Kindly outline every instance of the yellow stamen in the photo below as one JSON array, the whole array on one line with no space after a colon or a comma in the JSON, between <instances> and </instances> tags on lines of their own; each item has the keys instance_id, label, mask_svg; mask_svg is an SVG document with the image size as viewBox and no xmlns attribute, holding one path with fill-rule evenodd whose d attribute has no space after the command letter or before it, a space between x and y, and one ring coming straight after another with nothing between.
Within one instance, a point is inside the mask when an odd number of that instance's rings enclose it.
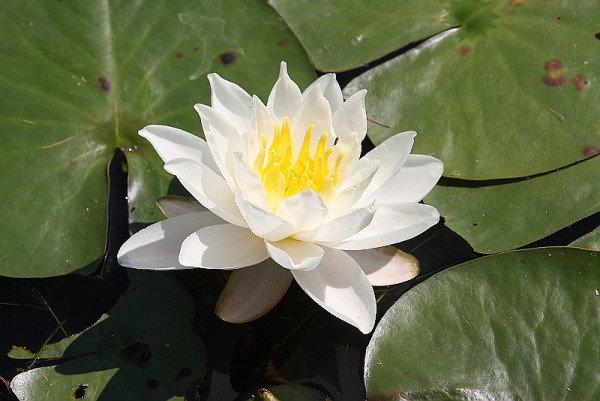
<instances>
[{"instance_id":1,"label":"yellow stamen","mask_svg":"<svg viewBox=\"0 0 600 401\"><path fill-rule=\"evenodd\" d=\"M274 136L268 148L266 135L260 134L260 149L253 165L253 169L260 176L267 194L271 209L275 211L279 204L284 198L298 194L302 190L311 189L320 194L326 202L330 199L342 176L342 163L345 159L344 154L339 154L331 166L330 158L335 149L335 141L333 146L326 148L329 135L326 131L322 133L317 144L313 155L311 157L311 145L312 135L315 125L310 125L306 131L299 151L294 161L294 144L289 119L286 116L280 126L277 122L274 127Z\"/></svg>"}]
</instances>

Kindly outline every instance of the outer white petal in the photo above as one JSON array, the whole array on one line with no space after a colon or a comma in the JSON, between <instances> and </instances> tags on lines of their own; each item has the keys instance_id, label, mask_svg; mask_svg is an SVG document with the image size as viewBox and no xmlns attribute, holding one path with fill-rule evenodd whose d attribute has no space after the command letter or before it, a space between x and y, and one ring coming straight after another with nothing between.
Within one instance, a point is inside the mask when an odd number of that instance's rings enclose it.
<instances>
[{"instance_id":1,"label":"outer white petal","mask_svg":"<svg viewBox=\"0 0 600 401\"><path fill-rule=\"evenodd\" d=\"M419 202L431 191L440 178L444 170L443 163L439 160L433 157L425 155L409 155L403 167L399 170L379 189L370 195L367 201L375 201L379 203L412 202Z\"/></svg>"},{"instance_id":2,"label":"outer white petal","mask_svg":"<svg viewBox=\"0 0 600 401\"><path fill-rule=\"evenodd\" d=\"M366 135L367 129L367 120L365 102L366 90L360 90L347 99L335 112L333 116L333 125L337 136L342 137L348 133L357 132L359 141L362 142Z\"/></svg>"},{"instance_id":3,"label":"outer white petal","mask_svg":"<svg viewBox=\"0 0 600 401\"><path fill-rule=\"evenodd\" d=\"M374 176L364 193L361 201L365 201L369 199L369 195L376 191L388 181L390 177L394 175L404 164L409 154L414 142L415 132L402 132L388 139L376 147L359 160L354 170L360 170L364 164L374 159L378 159L380 163L378 171Z\"/></svg>"},{"instance_id":4,"label":"outer white petal","mask_svg":"<svg viewBox=\"0 0 600 401\"><path fill-rule=\"evenodd\" d=\"M324 249L315 244L307 242L299 241L289 238L275 242L265 241L266 247L270 257L277 263L287 269L294 270L301 270L305 271L314 269L320 263L324 253Z\"/></svg>"},{"instance_id":5,"label":"outer white petal","mask_svg":"<svg viewBox=\"0 0 600 401\"><path fill-rule=\"evenodd\" d=\"M201 228L217 224L224 224L223 220L210 212L202 212L182 215L155 223L136 233L125 242L120 249L117 256L120 264L124 266L142 269L159 270L186 269L178 261L179 250L184 239L192 233Z\"/></svg>"},{"instance_id":6,"label":"outer white petal","mask_svg":"<svg viewBox=\"0 0 600 401\"><path fill-rule=\"evenodd\" d=\"M216 165L207 143L199 137L187 132L173 127L157 125L149 125L139 131L139 135L147 139L153 146L159 155L165 163L176 158L184 158L191 159L206 165L214 171L219 171Z\"/></svg>"},{"instance_id":7,"label":"outer white petal","mask_svg":"<svg viewBox=\"0 0 600 401\"><path fill-rule=\"evenodd\" d=\"M345 251L360 265L372 286L383 286L396 284L407 281L417 276L420 270L419 262L415 257L392 246L378 248L356 251Z\"/></svg>"},{"instance_id":8,"label":"outer white petal","mask_svg":"<svg viewBox=\"0 0 600 401\"><path fill-rule=\"evenodd\" d=\"M416 203L396 203L398 204L377 205L375 213L371 222L366 228L354 235L338 242L328 243L322 245L338 249L351 250L358 250L374 248L385 246L404 241L411 238L415 237L434 225L439 221L439 212L432 206Z\"/></svg>"},{"instance_id":9,"label":"outer white petal","mask_svg":"<svg viewBox=\"0 0 600 401\"><path fill-rule=\"evenodd\" d=\"M246 91L236 84L222 78L217 74L208 74L208 78L211 88L211 106L215 109L220 111L226 115L229 121L231 121L238 129L242 133L248 129L251 120L252 110L252 98Z\"/></svg>"},{"instance_id":10,"label":"outer white petal","mask_svg":"<svg viewBox=\"0 0 600 401\"><path fill-rule=\"evenodd\" d=\"M286 116L291 118L298 110L302 102L302 95L300 90L296 83L291 80L287 72L287 66L285 62L282 62L281 64L279 77L272 90L268 98L267 107L269 111L273 114L277 121L282 121Z\"/></svg>"},{"instance_id":11,"label":"outer white petal","mask_svg":"<svg viewBox=\"0 0 600 401\"><path fill-rule=\"evenodd\" d=\"M199 104L195 106L196 110L200 116L207 143L210 149L214 159L222 175L233 191L237 191L237 185L233 177L233 154L240 151L246 159L248 150L247 141L243 140L241 134L235 126L227 119L226 115L208 106Z\"/></svg>"},{"instance_id":12,"label":"outer white petal","mask_svg":"<svg viewBox=\"0 0 600 401\"><path fill-rule=\"evenodd\" d=\"M302 95L305 99L307 95L316 85L320 86L322 92L325 97L329 103L333 113L343 104L343 95L341 89L334 73L329 73L321 76L306 88Z\"/></svg>"},{"instance_id":13,"label":"outer white petal","mask_svg":"<svg viewBox=\"0 0 600 401\"><path fill-rule=\"evenodd\" d=\"M343 240L357 233L369 225L373 218L375 209L370 206L354 210L347 214L337 218L322 225L315 229L294 235L294 238L305 241L320 243L326 244Z\"/></svg>"},{"instance_id":14,"label":"outer white petal","mask_svg":"<svg viewBox=\"0 0 600 401\"><path fill-rule=\"evenodd\" d=\"M333 315L346 322L353 325L365 334L370 332L374 325L376 314L376 304L373 289L359 265L348 255L342 251L331 249L326 249L325 254L319 266L311 271L304 271L292 270L292 274L302 289L318 304Z\"/></svg>"},{"instance_id":15,"label":"outer white petal","mask_svg":"<svg viewBox=\"0 0 600 401\"><path fill-rule=\"evenodd\" d=\"M235 201L240 211L248 225L254 234L259 237L264 238L270 241L279 241L289 236L294 232L294 228L290 223L266 209L251 203L244 199L241 193L235 195Z\"/></svg>"},{"instance_id":16,"label":"outer white petal","mask_svg":"<svg viewBox=\"0 0 600 401\"><path fill-rule=\"evenodd\" d=\"M165 170L177 176L182 185L201 203L211 211L232 224L247 227L244 219L240 213L235 202L233 193L223 178L205 166L187 159L175 159L165 164Z\"/></svg>"},{"instance_id":17,"label":"outer white petal","mask_svg":"<svg viewBox=\"0 0 600 401\"><path fill-rule=\"evenodd\" d=\"M284 198L277 208L276 214L290 223L294 228L296 232L310 230L320 225L329 211L327 206L320 195L309 188L300 192L296 195L290 197Z\"/></svg>"},{"instance_id":18,"label":"outer white petal","mask_svg":"<svg viewBox=\"0 0 600 401\"><path fill-rule=\"evenodd\" d=\"M157 203L162 212L169 218L190 213L206 212L209 210L192 197L188 197L172 195L165 195L167 196L162 196L157 199Z\"/></svg>"},{"instance_id":19,"label":"outer white petal","mask_svg":"<svg viewBox=\"0 0 600 401\"><path fill-rule=\"evenodd\" d=\"M222 320L233 323L242 323L254 320L268 313L281 299L286 292L293 278L289 270L283 268L272 260L268 259L263 262L253 266L236 270L232 272L216 304L215 312Z\"/></svg>"},{"instance_id":20,"label":"outer white petal","mask_svg":"<svg viewBox=\"0 0 600 401\"><path fill-rule=\"evenodd\" d=\"M202 228L189 235L182 243L179 255L179 263L184 266L212 269L234 269L254 265L268 258L263 240L255 236L250 230L230 224L221 224Z\"/></svg>"},{"instance_id":21,"label":"outer white petal","mask_svg":"<svg viewBox=\"0 0 600 401\"><path fill-rule=\"evenodd\" d=\"M335 138L333 130L332 115L329 103L322 93L320 86L315 86L307 95L299 109L297 109L293 116L290 116L290 126L294 143L294 157L296 157L301 149L305 134L310 125L315 125L311 139L311 154L313 154L321 136L325 132L329 133L326 148L333 145Z\"/></svg>"}]
</instances>

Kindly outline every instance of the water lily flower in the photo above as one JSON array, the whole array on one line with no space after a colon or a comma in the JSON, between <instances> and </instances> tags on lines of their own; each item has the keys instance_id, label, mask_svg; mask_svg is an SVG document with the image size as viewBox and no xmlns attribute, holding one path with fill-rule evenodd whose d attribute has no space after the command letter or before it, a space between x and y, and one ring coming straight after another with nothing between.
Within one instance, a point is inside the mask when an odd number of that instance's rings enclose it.
<instances>
[{"instance_id":1,"label":"water lily flower","mask_svg":"<svg viewBox=\"0 0 600 401\"><path fill-rule=\"evenodd\" d=\"M438 222L439 214L435 208L420 202L442 175L443 164L432 156L410 154L416 133L404 132L391 137L361 158L361 143L367 132L364 89L344 100L334 74L323 75L302 92L288 75L286 64L282 62L279 76L266 103L216 74L208 74L212 92L211 106L196 104L206 140L173 127L152 125L141 130L139 134L149 140L165 163L164 170L176 176L196 201L168 198L158 201L168 218L134 234L120 249L118 259L122 265L135 268L160 270L194 268L234 270L217 304L216 312L225 321L240 322L251 320L267 313L282 297L293 279L315 302L333 315L367 333L373 329L376 313L373 285L390 285L410 279L418 273L418 262L390 245L415 237Z\"/></svg>"}]
</instances>

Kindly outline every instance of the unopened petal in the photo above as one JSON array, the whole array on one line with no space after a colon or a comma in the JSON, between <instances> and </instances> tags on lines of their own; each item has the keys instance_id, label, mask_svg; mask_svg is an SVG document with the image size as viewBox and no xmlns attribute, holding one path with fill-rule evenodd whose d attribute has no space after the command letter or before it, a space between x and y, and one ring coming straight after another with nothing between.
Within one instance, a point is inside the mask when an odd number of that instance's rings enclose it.
<instances>
[{"instance_id":1,"label":"unopened petal","mask_svg":"<svg viewBox=\"0 0 600 401\"><path fill-rule=\"evenodd\" d=\"M287 66L285 62L281 62L279 77L272 90L268 98L267 107L270 112L274 115L277 121L283 121L284 116L290 117L296 113L302 102L302 95L300 90L296 83L291 80L287 72Z\"/></svg>"},{"instance_id":2,"label":"unopened petal","mask_svg":"<svg viewBox=\"0 0 600 401\"><path fill-rule=\"evenodd\" d=\"M232 272L216 304L215 312L222 320L232 323L242 323L254 320L268 313L281 299L285 294L293 278L289 270L283 268L272 260L268 259L256 265L236 270Z\"/></svg>"},{"instance_id":3,"label":"unopened petal","mask_svg":"<svg viewBox=\"0 0 600 401\"><path fill-rule=\"evenodd\" d=\"M165 164L165 170L176 176L184 187L202 204L214 213L229 222L241 226L246 226L245 220L240 213L235 202L233 193L223 178L205 166L187 159L175 159Z\"/></svg>"},{"instance_id":4,"label":"unopened petal","mask_svg":"<svg viewBox=\"0 0 600 401\"><path fill-rule=\"evenodd\" d=\"M352 250L358 250L374 248L385 246L401 242L415 237L434 225L439 221L439 212L432 206L416 203L396 203L398 204L377 205L372 221L368 226L354 235L338 242L322 244L336 249Z\"/></svg>"},{"instance_id":5,"label":"unopened petal","mask_svg":"<svg viewBox=\"0 0 600 401\"><path fill-rule=\"evenodd\" d=\"M398 284L412 279L417 276L420 270L420 266L418 261L415 257L392 246L388 246L378 248L353 251L346 251L360 266L365 273L372 286L384 286Z\"/></svg>"},{"instance_id":6,"label":"unopened petal","mask_svg":"<svg viewBox=\"0 0 600 401\"><path fill-rule=\"evenodd\" d=\"M323 248L315 244L307 242L299 241L289 238L287 238L276 242L266 241L266 247L270 257L280 265L287 269L294 270L301 270L305 271L314 269L320 262L324 254Z\"/></svg>"},{"instance_id":7,"label":"unopened petal","mask_svg":"<svg viewBox=\"0 0 600 401\"><path fill-rule=\"evenodd\" d=\"M183 215L171 218L155 223L131 236L121 247L117 255L120 265L128 267L155 270L169 270L190 268L179 264L178 257L181 245L185 238L200 228L225 223L222 219L210 212L203 212Z\"/></svg>"},{"instance_id":8,"label":"unopened petal","mask_svg":"<svg viewBox=\"0 0 600 401\"><path fill-rule=\"evenodd\" d=\"M268 258L263 240L255 236L250 230L230 224L221 224L202 228L192 233L182 242L179 257L179 263L184 266L212 269L235 269L256 264Z\"/></svg>"},{"instance_id":9,"label":"unopened petal","mask_svg":"<svg viewBox=\"0 0 600 401\"><path fill-rule=\"evenodd\" d=\"M308 271L292 270L293 276L302 289L319 305L338 318L356 327L363 333L369 333L373 328L376 315L376 304L372 286L358 264L348 255L342 251L327 248L325 254L318 268Z\"/></svg>"}]
</instances>

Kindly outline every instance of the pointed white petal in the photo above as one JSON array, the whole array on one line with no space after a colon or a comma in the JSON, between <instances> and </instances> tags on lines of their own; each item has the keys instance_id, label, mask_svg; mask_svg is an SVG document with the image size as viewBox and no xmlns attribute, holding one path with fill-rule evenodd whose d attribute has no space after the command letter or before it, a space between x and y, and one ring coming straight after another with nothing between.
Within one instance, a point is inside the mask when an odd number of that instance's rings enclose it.
<instances>
[{"instance_id":1,"label":"pointed white petal","mask_svg":"<svg viewBox=\"0 0 600 401\"><path fill-rule=\"evenodd\" d=\"M245 163L242 160L242 156L239 152L234 155L234 168L236 180L243 198L249 202L259 206L265 209L269 207L269 201L263 183L256 173Z\"/></svg>"},{"instance_id":2,"label":"pointed white petal","mask_svg":"<svg viewBox=\"0 0 600 401\"><path fill-rule=\"evenodd\" d=\"M222 219L210 212L205 212L182 215L155 223L131 236L121 247L117 256L120 264L124 266L142 269L159 270L186 269L178 261L179 250L184 239L192 233L203 227L225 223Z\"/></svg>"},{"instance_id":3,"label":"pointed white petal","mask_svg":"<svg viewBox=\"0 0 600 401\"><path fill-rule=\"evenodd\" d=\"M330 203L331 207L331 217L334 218L345 214L354 207L354 206L362 196L364 192L370 183L373 177L376 173L380 163L376 159L365 165L362 169L354 172L352 176L346 178L337 190Z\"/></svg>"},{"instance_id":4,"label":"pointed white petal","mask_svg":"<svg viewBox=\"0 0 600 401\"><path fill-rule=\"evenodd\" d=\"M294 228L290 223L266 209L252 203L244 199L241 193L237 193L235 197L235 201L243 217L254 234L259 237L264 238L270 241L278 241L289 236L294 232Z\"/></svg>"},{"instance_id":5,"label":"pointed white petal","mask_svg":"<svg viewBox=\"0 0 600 401\"><path fill-rule=\"evenodd\" d=\"M276 214L290 223L294 228L296 232L310 230L320 225L329 211L327 206L320 195L311 189L307 189L300 192L296 195L283 199L277 209Z\"/></svg>"},{"instance_id":6,"label":"pointed white petal","mask_svg":"<svg viewBox=\"0 0 600 401\"><path fill-rule=\"evenodd\" d=\"M356 327L363 333L369 333L373 328L376 315L376 304L373 290L371 285L363 272L356 262L348 255L342 251L331 249L326 249L325 254L319 266L311 271L304 271L292 270L295 279L302 289L319 305L338 318Z\"/></svg>"},{"instance_id":7,"label":"pointed white petal","mask_svg":"<svg viewBox=\"0 0 600 401\"><path fill-rule=\"evenodd\" d=\"M419 262L415 257L392 246L387 246L378 248L355 251L346 251L360 266L373 286L384 286L398 284L412 279L417 276L420 270Z\"/></svg>"},{"instance_id":8,"label":"pointed white petal","mask_svg":"<svg viewBox=\"0 0 600 401\"><path fill-rule=\"evenodd\" d=\"M250 230L230 224L221 224L202 228L189 235L182 243L179 255L179 263L184 266L212 269L234 269L253 265L269 258L262 239L255 236Z\"/></svg>"},{"instance_id":9,"label":"pointed white petal","mask_svg":"<svg viewBox=\"0 0 600 401\"><path fill-rule=\"evenodd\" d=\"M444 170L443 163L439 160L433 157L424 155L409 155L403 167L399 170L379 189L370 195L366 201L374 201L378 203L413 202L419 202L431 191L440 178Z\"/></svg>"},{"instance_id":10,"label":"pointed white petal","mask_svg":"<svg viewBox=\"0 0 600 401\"><path fill-rule=\"evenodd\" d=\"M240 213L235 202L233 193L223 178L205 166L187 159L175 159L165 164L165 170L170 173L175 175L190 194L211 211L230 223L244 227L246 226L245 220Z\"/></svg>"},{"instance_id":11,"label":"pointed white petal","mask_svg":"<svg viewBox=\"0 0 600 401\"><path fill-rule=\"evenodd\" d=\"M279 77L272 90L268 98L267 107L276 120L281 122L286 116L291 118L298 110L302 101L302 95L300 90L296 83L291 80L287 72L287 66L285 62L282 62L281 64Z\"/></svg>"},{"instance_id":12,"label":"pointed white petal","mask_svg":"<svg viewBox=\"0 0 600 401\"><path fill-rule=\"evenodd\" d=\"M319 86L316 86L309 92L301 105L290 119L290 127L292 132L294 143L294 157L298 156L298 151L301 149L305 134L311 125L315 125L311 139L311 154L313 154L321 136L325 132L329 133L326 148L333 145L335 138L333 130L332 117L331 109L328 101L323 95Z\"/></svg>"},{"instance_id":13,"label":"pointed white petal","mask_svg":"<svg viewBox=\"0 0 600 401\"><path fill-rule=\"evenodd\" d=\"M341 241L353 235L362 230L370 224L373 218L375 209L370 206L354 210L347 214L330 221L320 226L313 230L294 235L294 238L307 241L328 244L326 243Z\"/></svg>"},{"instance_id":14,"label":"pointed white petal","mask_svg":"<svg viewBox=\"0 0 600 401\"><path fill-rule=\"evenodd\" d=\"M296 240L289 238L275 242L265 241L267 250L271 258L280 265L287 269L294 270L303 270L305 271L314 269L320 262L324 254L324 249L315 244Z\"/></svg>"},{"instance_id":15,"label":"pointed white petal","mask_svg":"<svg viewBox=\"0 0 600 401\"><path fill-rule=\"evenodd\" d=\"M274 134L275 122L271 113L258 97L254 96L253 99L253 113L251 125L253 129L249 136L248 147L249 148L248 155L248 161L249 165L253 165L259 153L261 145L261 135L264 135L267 139L268 144L272 143Z\"/></svg>"},{"instance_id":16,"label":"pointed white petal","mask_svg":"<svg viewBox=\"0 0 600 401\"><path fill-rule=\"evenodd\" d=\"M293 279L291 273L270 259L268 259L256 265L236 270L232 272L216 304L215 312L223 321L234 323L242 323L254 320L268 313L281 299L286 292Z\"/></svg>"},{"instance_id":17,"label":"pointed white petal","mask_svg":"<svg viewBox=\"0 0 600 401\"><path fill-rule=\"evenodd\" d=\"M208 78L211 88L211 106L216 110L218 110L224 114L231 123L239 129L243 127L248 128L251 119L252 105L252 97L238 85L222 78L217 74L208 74Z\"/></svg>"},{"instance_id":18,"label":"pointed white petal","mask_svg":"<svg viewBox=\"0 0 600 401\"><path fill-rule=\"evenodd\" d=\"M349 133L356 132L361 143L364 139L367 131L367 119L365 105L366 90L360 90L347 99L335 112L333 116L333 125L337 136L342 137Z\"/></svg>"},{"instance_id":19,"label":"pointed white petal","mask_svg":"<svg viewBox=\"0 0 600 401\"><path fill-rule=\"evenodd\" d=\"M197 161L206 165L214 171L218 170L207 143L202 139L190 133L173 127L157 125L149 125L139 131L139 135L147 139L152 145L165 163L176 158L185 158Z\"/></svg>"},{"instance_id":20,"label":"pointed white petal","mask_svg":"<svg viewBox=\"0 0 600 401\"><path fill-rule=\"evenodd\" d=\"M368 226L354 235L338 242L328 243L322 245L338 249L351 250L358 250L374 248L390 245L410 239L420 234L437 223L439 220L439 212L432 206L416 203L396 203L398 204L377 205L373 219Z\"/></svg>"},{"instance_id":21,"label":"pointed white petal","mask_svg":"<svg viewBox=\"0 0 600 401\"><path fill-rule=\"evenodd\" d=\"M169 218L184 214L202 212L206 212L209 210L198 202L195 198L173 195L165 195L167 196L162 196L157 199L157 203L162 212Z\"/></svg>"},{"instance_id":22,"label":"pointed white petal","mask_svg":"<svg viewBox=\"0 0 600 401\"><path fill-rule=\"evenodd\" d=\"M307 87L303 93L303 98L306 98L307 94L316 86L320 86L322 92L325 97L329 103L333 113L343 104L343 95L341 89L334 73L329 73L321 76L311 84Z\"/></svg>"},{"instance_id":23,"label":"pointed white petal","mask_svg":"<svg viewBox=\"0 0 600 401\"><path fill-rule=\"evenodd\" d=\"M364 201L373 193L385 184L404 164L409 154L414 142L415 132L402 132L388 139L376 147L359 160L355 168L358 169L362 168L363 164L375 159L378 159L380 163L378 170L367 189L365 191L361 200Z\"/></svg>"}]
</instances>

